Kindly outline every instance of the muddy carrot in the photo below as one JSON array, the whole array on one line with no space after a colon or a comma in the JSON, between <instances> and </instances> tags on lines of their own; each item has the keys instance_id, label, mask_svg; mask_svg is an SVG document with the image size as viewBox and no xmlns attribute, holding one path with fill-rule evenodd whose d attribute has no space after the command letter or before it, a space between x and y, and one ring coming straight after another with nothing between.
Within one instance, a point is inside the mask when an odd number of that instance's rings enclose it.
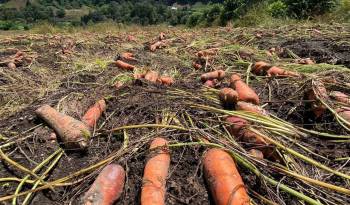
<instances>
[{"instance_id":1,"label":"muddy carrot","mask_svg":"<svg viewBox=\"0 0 350 205\"><path fill-rule=\"evenodd\" d=\"M268 76L272 76L289 77L300 77L300 74L296 73L297 72L287 71L281 68L274 66L270 68L267 70L267 74Z\"/></svg>"},{"instance_id":2,"label":"muddy carrot","mask_svg":"<svg viewBox=\"0 0 350 205\"><path fill-rule=\"evenodd\" d=\"M203 83L209 80L213 80L215 79L219 80L223 80L225 76L225 71L221 70L217 70L215 71L209 72L201 75L201 79Z\"/></svg>"},{"instance_id":3,"label":"muddy carrot","mask_svg":"<svg viewBox=\"0 0 350 205\"><path fill-rule=\"evenodd\" d=\"M53 128L58 136L62 139L66 147L71 148L86 148L88 144L88 141L91 135L89 128L86 124L71 117L58 112L53 108L48 105L43 105L35 111L37 115L41 118Z\"/></svg>"},{"instance_id":4,"label":"muddy carrot","mask_svg":"<svg viewBox=\"0 0 350 205\"><path fill-rule=\"evenodd\" d=\"M145 74L139 73L134 73L133 75L134 79L140 79L145 78Z\"/></svg>"},{"instance_id":5,"label":"muddy carrot","mask_svg":"<svg viewBox=\"0 0 350 205\"><path fill-rule=\"evenodd\" d=\"M254 104L241 101L237 102L235 107L237 111L238 110L245 111L263 115L268 115L268 112L264 109L257 105L254 105Z\"/></svg>"},{"instance_id":6,"label":"muddy carrot","mask_svg":"<svg viewBox=\"0 0 350 205\"><path fill-rule=\"evenodd\" d=\"M247 102L250 102L258 105L260 101L258 96L253 89L243 82L238 74L234 74L231 76L230 85L231 87L235 89L239 96L239 100Z\"/></svg>"},{"instance_id":7,"label":"muddy carrot","mask_svg":"<svg viewBox=\"0 0 350 205\"><path fill-rule=\"evenodd\" d=\"M229 154L220 149L214 148L208 151L203 158L203 162L205 178L209 186L210 191L216 205L250 205L250 200L241 177L237 169L234 161Z\"/></svg>"},{"instance_id":8,"label":"muddy carrot","mask_svg":"<svg viewBox=\"0 0 350 205\"><path fill-rule=\"evenodd\" d=\"M154 82L154 83L157 82L157 81L159 77L159 76L158 72L154 71L149 71L145 74L145 78L147 81Z\"/></svg>"},{"instance_id":9,"label":"muddy carrot","mask_svg":"<svg viewBox=\"0 0 350 205\"><path fill-rule=\"evenodd\" d=\"M342 107L337 109L336 108L336 112L344 119L350 123L350 108L348 107Z\"/></svg>"},{"instance_id":10,"label":"muddy carrot","mask_svg":"<svg viewBox=\"0 0 350 205\"><path fill-rule=\"evenodd\" d=\"M198 70L202 68L202 65L196 62L193 62L192 67L193 65L193 69L194 67L197 71Z\"/></svg>"},{"instance_id":11,"label":"muddy carrot","mask_svg":"<svg viewBox=\"0 0 350 205\"><path fill-rule=\"evenodd\" d=\"M166 179L168 175L168 172L170 164L170 156L169 152L166 147L168 142L162 138L155 138L151 144L150 149L155 149L154 152L155 152L149 160L148 160L144 169L143 182L141 193L141 205L165 205L166 183Z\"/></svg>"},{"instance_id":12,"label":"muddy carrot","mask_svg":"<svg viewBox=\"0 0 350 205\"><path fill-rule=\"evenodd\" d=\"M154 52L155 50L160 48L165 47L165 43L161 41L159 41L155 43L151 45L150 44L149 50L150 48L150 51Z\"/></svg>"},{"instance_id":13,"label":"muddy carrot","mask_svg":"<svg viewBox=\"0 0 350 205\"><path fill-rule=\"evenodd\" d=\"M132 42L136 41L136 38L134 36L130 35L128 35L127 38L128 41L134 41Z\"/></svg>"},{"instance_id":14,"label":"muddy carrot","mask_svg":"<svg viewBox=\"0 0 350 205\"><path fill-rule=\"evenodd\" d=\"M231 135L237 137L238 137L243 133L240 133L242 129L248 126L249 124L249 122L242 118L234 116L228 116L225 121L228 123L228 127L227 125L226 128Z\"/></svg>"},{"instance_id":15,"label":"muddy carrot","mask_svg":"<svg viewBox=\"0 0 350 205\"><path fill-rule=\"evenodd\" d=\"M83 117L82 120L85 124L91 128L93 128L96 124L98 120L102 114L106 109L106 104L105 100L102 99L97 102L91 107L88 110Z\"/></svg>"},{"instance_id":16,"label":"muddy carrot","mask_svg":"<svg viewBox=\"0 0 350 205\"><path fill-rule=\"evenodd\" d=\"M161 32L159 35L159 39L160 41L165 40L165 33Z\"/></svg>"},{"instance_id":17,"label":"muddy carrot","mask_svg":"<svg viewBox=\"0 0 350 205\"><path fill-rule=\"evenodd\" d=\"M98 176L88 191L84 194L83 201L84 205L112 205L121 196L125 182L125 172L122 166L115 164L110 164L105 167Z\"/></svg>"},{"instance_id":18,"label":"muddy carrot","mask_svg":"<svg viewBox=\"0 0 350 205\"><path fill-rule=\"evenodd\" d=\"M173 78L165 76L160 77L159 79L161 83L161 84L166 85L168 86L173 84L174 82Z\"/></svg>"},{"instance_id":19,"label":"muddy carrot","mask_svg":"<svg viewBox=\"0 0 350 205\"><path fill-rule=\"evenodd\" d=\"M337 101L340 102L347 104L350 104L350 100L349 96L341 92L337 91L333 91L330 93L330 97L331 97Z\"/></svg>"},{"instance_id":20,"label":"muddy carrot","mask_svg":"<svg viewBox=\"0 0 350 205\"><path fill-rule=\"evenodd\" d=\"M259 61L255 63L252 68L252 72L257 75L265 75L266 71L271 67L271 65L263 61Z\"/></svg>"},{"instance_id":21,"label":"muddy carrot","mask_svg":"<svg viewBox=\"0 0 350 205\"><path fill-rule=\"evenodd\" d=\"M118 59L115 63L117 67L122 69L125 70L131 70L131 71L135 69L135 66L129 64L123 61L119 60Z\"/></svg>"},{"instance_id":22,"label":"muddy carrot","mask_svg":"<svg viewBox=\"0 0 350 205\"><path fill-rule=\"evenodd\" d=\"M321 81L317 81L316 83L315 81L315 88L310 90L306 93L306 99L309 100L314 101L312 102L311 103L311 110L313 111L315 118L319 118L324 114L327 109L318 99L317 96L318 96L324 100L329 98L328 97L328 96L326 88L322 82Z\"/></svg>"},{"instance_id":23,"label":"muddy carrot","mask_svg":"<svg viewBox=\"0 0 350 205\"><path fill-rule=\"evenodd\" d=\"M234 90L231 88L224 88L220 90L219 94L219 98L221 102L222 103L224 108L231 109L232 109L238 100L238 93Z\"/></svg>"},{"instance_id":24,"label":"muddy carrot","mask_svg":"<svg viewBox=\"0 0 350 205\"><path fill-rule=\"evenodd\" d=\"M217 81L216 79L212 80L208 80L203 84L206 86L212 88L216 87Z\"/></svg>"},{"instance_id":25,"label":"muddy carrot","mask_svg":"<svg viewBox=\"0 0 350 205\"><path fill-rule=\"evenodd\" d=\"M134 54L129 52L124 52L126 53L122 53L120 57L121 57L122 60L131 61L137 61L137 60L134 56Z\"/></svg>"},{"instance_id":26,"label":"muddy carrot","mask_svg":"<svg viewBox=\"0 0 350 205\"><path fill-rule=\"evenodd\" d=\"M10 62L7 64L8 68L12 69L16 69L16 67L17 67L15 63L11 62Z\"/></svg>"},{"instance_id":27,"label":"muddy carrot","mask_svg":"<svg viewBox=\"0 0 350 205\"><path fill-rule=\"evenodd\" d=\"M264 157L263 153L259 150L255 149L251 149L250 151L249 149L249 154L255 158L258 159L264 159Z\"/></svg>"}]
</instances>

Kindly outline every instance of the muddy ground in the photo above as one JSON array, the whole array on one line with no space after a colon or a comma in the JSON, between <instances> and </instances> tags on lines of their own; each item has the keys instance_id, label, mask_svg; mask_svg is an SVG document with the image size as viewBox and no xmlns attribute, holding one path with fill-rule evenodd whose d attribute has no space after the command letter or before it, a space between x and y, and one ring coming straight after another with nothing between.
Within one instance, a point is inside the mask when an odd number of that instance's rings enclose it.
<instances>
[{"instance_id":1,"label":"muddy ground","mask_svg":"<svg viewBox=\"0 0 350 205\"><path fill-rule=\"evenodd\" d=\"M208 147L198 145L181 145L181 143L197 142L201 135L208 139L223 132L222 114L216 114L191 107L189 103L196 103L221 108L220 104L214 100L204 97L202 84L198 78L205 70L196 70L191 67L197 51L210 48L220 48L218 53L206 71L222 68L229 75L237 71L245 78L250 64L259 60L263 60L297 70L318 71L301 79L279 79L249 75L250 84L257 92L265 109L274 115L295 125L305 128L337 135L348 135L348 131L338 124L331 112L327 111L321 119L315 119L312 115L309 105L304 102L305 91L311 89L310 79L324 79L328 90L338 90L350 94L350 76L347 70L350 66L350 29L345 25L310 25L260 29L246 28L215 28L190 30L178 28L140 28L128 31L99 32L81 31L74 33L35 34L31 33L16 34L0 32L0 147L8 157L31 170L61 147L66 151L57 163L47 175L46 181L52 181L63 178L112 156L113 160L107 161L121 164L126 169L127 177L124 192L116 204L140 204L140 193L142 185L143 168L147 160L150 141L157 136L162 136L170 141L174 146L170 148L171 162L167 185L166 204L213 204L211 197L204 179L201 159ZM95 129L87 151L65 149L61 142L49 138L53 130L43 121L36 116L34 112L40 105L48 104L77 119L81 119L85 111L98 100L104 98L107 103L107 109ZM35 192L29 204L79 204L83 195L102 168L98 167L72 177L65 182L70 184ZM350 153L349 142L340 143L313 136L297 141L311 150L316 156L300 149L292 142L289 146L335 169L350 175L350 166L344 161L338 162L333 159L348 157ZM240 172L252 199L258 204L268 204L258 197L253 191L278 204L302 204L294 197L283 191L276 193L276 187L267 185L251 172L239 165ZM349 198L345 195L325 192L303 182L298 182L279 173L272 174L266 170L262 171L308 195L313 196L321 200L328 197L334 203L350 204ZM14 194L19 182L1 180L10 177L22 179L26 174L4 160L0 163L0 197L5 197ZM299 159L294 159L302 168L304 174L349 189L350 184L341 178L321 171ZM164 75L172 76L176 82L170 87L133 79L133 74L149 70L155 70ZM169 118L169 114L176 114L169 123L191 128L187 131L161 128L150 128L128 129L112 132L112 129L127 125L153 124L165 121ZM122 52L133 52L139 61L133 63L138 67L133 73L121 70L114 66L113 59ZM151 53L147 48L147 43L157 40L159 29L166 33L168 46ZM14 70L1 63L14 56L19 49L32 59L21 63ZM300 58L312 58L317 64L311 67L297 64L296 60ZM229 86L229 77L219 84L217 88ZM33 185L26 183L19 192L30 190ZM10 199L0 198L3 204L11 204L11 196ZM187 115L193 119L195 125L189 125ZM134 36L137 41L128 41L128 35ZM218 143L226 143L224 139L214 139ZM247 149L255 146L239 143ZM272 48L277 48L275 54L267 51ZM115 87L116 81L124 84L120 87ZM17 199L19 204L24 200L22 196ZM339 83L329 82L329 78L334 79ZM179 93L179 89L187 94Z\"/></svg>"}]
</instances>

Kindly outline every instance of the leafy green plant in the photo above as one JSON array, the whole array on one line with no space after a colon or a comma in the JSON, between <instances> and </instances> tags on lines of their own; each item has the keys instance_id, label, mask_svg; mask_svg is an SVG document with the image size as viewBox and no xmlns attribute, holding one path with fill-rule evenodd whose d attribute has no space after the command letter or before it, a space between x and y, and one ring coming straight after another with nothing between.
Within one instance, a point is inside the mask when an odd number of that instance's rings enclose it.
<instances>
[{"instance_id":1,"label":"leafy green plant","mask_svg":"<svg viewBox=\"0 0 350 205\"><path fill-rule=\"evenodd\" d=\"M267 9L268 13L272 16L276 18L285 17L287 14L287 6L283 1L279 0L276 1L270 4L269 5Z\"/></svg>"}]
</instances>

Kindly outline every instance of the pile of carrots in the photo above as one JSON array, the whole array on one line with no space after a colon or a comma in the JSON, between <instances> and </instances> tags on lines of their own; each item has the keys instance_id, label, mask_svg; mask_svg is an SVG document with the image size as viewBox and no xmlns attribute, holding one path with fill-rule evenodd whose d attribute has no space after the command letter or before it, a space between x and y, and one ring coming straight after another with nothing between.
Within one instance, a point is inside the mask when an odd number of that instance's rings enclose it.
<instances>
[{"instance_id":1,"label":"pile of carrots","mask_svg":"<svg viewBox=\"0 0 350 205\"><path fill-rule=\"evenodd\" d=\"M19 66L23 65L24 64L28 64L32 63L32 61L37 57L34 55L29 55L26 53L22 51L15 49L15 54L10 56L6 59L4 61L0 62L0 66L6 66L11 69L15 69Z\"/></svg>"},{"instance_id":2,"label":"pile of carrots","mask_svg":"<svg viewBox=\"0 0 350 205\"><path fill-rule=\"evenodd\" d=\"M224 79L226 74L225 75L225 71L221 70L214 70L216 71L209 72L201 75L201 81L203 82L205 86L210 87L212 88L217 86L218 82Z\"/></svg>"},{"instance_id":3,"label":"pile of carrots","mask_svg":"<svg viewBox=\"0 0 350 205\"><path fill-rule=\"evenodd\" d=\"M144 79L150 82L160 84L167 86L169 86L173 84L174 83L174 79L172 77L166 76L160 76L158 72L149 70L151 71L148 71L144 74L134 74L134 78L137 79Z\"/></svg>"}]
</instances>

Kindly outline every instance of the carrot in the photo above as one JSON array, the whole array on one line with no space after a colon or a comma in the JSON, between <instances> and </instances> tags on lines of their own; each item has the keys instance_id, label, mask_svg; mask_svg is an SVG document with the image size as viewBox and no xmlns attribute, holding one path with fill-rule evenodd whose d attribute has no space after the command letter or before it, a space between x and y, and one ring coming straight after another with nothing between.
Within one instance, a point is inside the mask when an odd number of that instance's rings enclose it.
<instances>
[{"instance_id":1,"label":"carrot","mask_svg":"<svg viewBox=\"0 0 350 205\"><path fill-rule=\"evenodd\" d=\"M8 68L12 69L16 69L16 67L17 67L15 63L11 62L10 62L7 64Z\"/></svg>"},{"instance_id":2,"label":"carrot","mask_svg":"<svg viewBox=\"0 0 350 205\"><path fill-rule=\"evenodd\" d=\"M84 205L110 205L114 204L114 202L118 200L122 193L125 182L125 172L122 166L115 164L110 164L105 167L98 176L88 191L84 194L83 201Z\"/></svg>"},{"instance_id":3,"label":"carrot","mask_svg":"<svg viewBox=\"0 0 350 205\"><path fill-rule=\"evenodd\" d=\"M250 200L241 177L237 169L234 161L229 154L220 149L214 148L208 151L205 155L203 159L204 175L207 182L209 186L210 191L216 205L250 205Z\"/></svg>"},{"instance_id":4,"label":"carrot","mask_svg":"<svg viewBox=\"0 0 350 205\"><path fill-rule=\"evenodd\" d=\"M165 205L166 184L166 180L170 164L170 156L169 152L165 147L168 143L166 139L160 138L155 138L151 144L150 149L159 148L153 156L148 160L144 169L143 182L141 193L141 205Z\"/></svg>"},{"instance_id":5,"label":"carrot","mask_svg":"<svg viewBox=\"0 0 350 205\"><path fill-rule=\"evenodd\" d=\"M242 129L241 131L240 140L246 143L253 145L258 145L263 147L267 147L268 145L268 144L263 137L253 132L248 129ZM262 151L266 151L264 150L262 149ZM266 154L268 154L267 152Z\"/></svg>"},{"instance_id":6,"label":"carrot","mask_svg":"<svg viewBox=\"0 0 350 205\"><path fill-rule=\"evenodd\" d=\"M263 61L259 61L255 63L252 68L252 72L257 75L265 75L266 71L271 67L271 65Z\"/></svg>"},{"instance_id":7,"label":"carrot","mask_svg":"<svg viewBox=\"0 0 350 205\"><path fill-rule=\"evenodd\" d=\"M155 42L155 43L150 45L149 50L150 48L150 51L154 52L155 50L166 46L166 44L162 41L157 41L159 42Z\"/></svg>"},{"instance_id":8,"label":"carrot","mask_svg":"<svg viewBox=\"0 0 350 205\"><path fill-rule=\"evenodd\" d=\"M251 149L250 151L249 149L249 154L253 156L254 158L259 159L264 159L264 157L263 153L259 150L255 149Z\"/></svg>"},{"instance_id":9,"label":"carrot","mask_svg":"<svg viewBox=\"0 0 350 205\"><path fill-rule=\"evenodd\" d=\"M217 48L210 48L212 49L208 49L197 52L197 54L196 54L198 58L206 58L211 56L216 55L219 49Z\"/></svg>"},{"instance_id":10,"label":"carrot","mask_svg":"<svg viewBox=\"0 0 350 205\"><path fill-rule=\"evenodd\" d=\"M327 91L324 85L321 81L317 81L314 89L315 89L315 91L312 89L306 93L306 98L309 100L311 100L315 102L311 102L311 109L314 114L315 118L320 118L324 113L327 109L327 107L322 104L318 99L317 97L318 96L321 98L326 99L328 99L328 96ZM317 96L316 97L316 92L317 94Z\"/></svg>"},{"instance_id":11,"label":"carrot","mask_svg":"<svg viewBox=\"0 0 350 205\"><path fill-rule=\"evenodd\" d=\"M217 70L215 71L209 72L201 75L201 78L202 82L205 82L209 80L213 80L215 79L220 80L224 79L225 75L225 71L221 70Z\"/></svg>"},{"instance_id":12,"label":"carrot","mask_svg":"<svg viewBox=\"0 0 350 205\"><path fill-rule=\"evenodd\" d=\"M129 64L123 61L119 60L118 59L115 63L117 67L122 69L125 70L131 70L131 71L135 69L135 66Z\"/></svg>"},{"instance_id":13,"label":"carrot","mask_svg":"<svg viewBox=\"0 0 350 205\"><path fill-rule=\"evenodd\" d=\"M128 41L132 41L135 42L136 40L136 38L132 35L128 35L127 38Z\"/></svg>"},{"instance_id":14,"label":"carrot","mask_svg":"<svg viewBox=\"0 0 350 205\"><path fill-rule=\"evenodd\" d=\"M122 53L120 57L121 57L122 60L131 61L137 61L137 60L134 56L134 54L129 52L124 52L126 53Z\"/></svg>"},{"instance_id":15,"label":"carrot","mask_svg":"<svg viewBox=\"0 0 350 205\"><path fill-rule=\"evenodd\" d=\"M251 112L258 114L264 115L268 115L268 112L264 109L259 106L255 105L254 104L241 101L240 101L236 103L236 110L246 111Z\"/></svg>"},{"instance_id":16,"label":"carrot","mask_svg":"<svg viewBox=\"0 0 350 205\"><path fill-rule=\"evenodd\" d=\"M234 73L231 77L230 84L231 87L235 89L239 96L239 100L247 102L250 102L254 104L259 104L260 101L258 96L253 89L252 89L246 84L242 81L239 75L235 74Z\"/></svg>"},{"instance_id":17,"label":"carrot","mask_svg":"<svg viewBox=\"0 0 350 205\"><path fill-rule=\"evenodd\" d=\"M239 137L241 130L249 125L249 122L242 118L233 116L228 116L225 121L230 125L226 127L226 128L231 135L237 137Z\"/></svg>"},{"instance_id":18,"label":"carrot","mask_svg":"<svg viewBox=\"0 0 350 205\"><path fill-rule=\"evenodd\" d=\"M343 118L347 121L350 122L350 108L348 107L343 107L336 109L336 112Z\"/></svg>"},{"instance_id":19,"label":"carrot","mask_svg":"<svg viewBox=\"0 0 350 205\"><path fill-rule=\"evenodd\" d=\"M267 74L268 76L272 76L289 77L300 77L300 74L296 73L297 72L287 71L281 68L274 66L270 68L267 70Z\"/></svg>"},{"instance_id":20,"label":"carrot","mask_svg":"<svg viewBox=\"0 0 350 205\"><path fill-rule=\"evenodd\" d=\"M160 41L165 40L165 36L166 38L165 33L161 32L159 35L159 39Z\"/></svg>"},{"instance_id":21,"label":"carrot","mask_svg":"<svg viewBox=\"0 0 350 205\"><path fill-rule=\"evenodd\" d=\"M91 128L93 128L96 124L98 120L102 114L106 109L106 104L105 100L102 99L97 102L91 107L88 110L83 117L82 120L85 124Z\"/></svg>"},{"instance_id":22,"label":"carrot","mask_svg":"<svg viewBox=\"0 0 350 205\"><path fill-rule=\"evenodd\" d=\"M138 73L134 73L134 76L133 74L134 79L140 79L145 78L145 74Z\"/></svg>"},{"instance_id":23,"label":"carrot","mask_svg":"<svg viewBox=\"0 0 350 205\"><path fill-rule=\"evenodd\" d=\"M203 84L206 86L212 88L216 87L217 81L218 80L214 79L212 80L208 80Z\"/></svg>"},{"instance_id":24,"label":"carrot","mask_svg":"<svg viewBox=\"0 0 350 205\"><path fill-rule=\"evenodd\" d=\"M161 82L161 84L165 85L169 85L168 86L173 84L174 82L173 78L165 76L163 76L159 78L160 82Z\"/></svg>"},{"instance_id":25,"label":"carrot","mask_svg":"<svg viewBox=\"0 0 350 205\"><path fill-rule=\"evenodd\" d=\"M202 65L196 62L193 62L192 66L197 70L198 70L202 68Z\"/></svg>"},{"instance_id":26,"label":"carrot","mask_svg":"<svg viewBox=\"0 0 350 205\"><path fill-rule=\"evenodd\" d=\"M154 82L154 83L157 82L157 81L159 77L159 76L158 72L154 71L149 71L145 74L145 78L147 81Z\"/></svg>"},{"instance_id":27,"label":"carrot","mask_svg":"<svg viewBox=\"0 0 350 205\"><path fill-rule=\"evenodd\" d=\"M224 108L232 109L237 101L238 101L238 93L234 90L231 88L225 88L221 89L219 94L219 98L222 103Z\"/></svg>"},{"instance_id":28,"label":"carrot","mask_svg":"<svg viewBox=\"0 0 350 205\"><path fill-rule=\"evenodd\" d=\"M334 98L336 101L341 102L346 104L350 104L350 101L349 96L341 92L337 91L333 91L330 93L330 97Z\"/></svg>"},{"instance_id":29,"label":"carrot","mask_svg":"<svg viewBox=\"0 0 350 205\"><path fill-rule=\"evenodd\" d=\"M88 140L91 135L89 128L86 124L71 117L58 112L53 108L48 105L43 105L35 111L37 115L50 125L68 148L86 148L88 144Z\"/></svg>"},{"instance_id":30,"label":"carrot","mask_svg":"<svg viewBox=\"0 0 350 205\"><path fill-rule=\"evenodd\" d=\"M297 63L301 64L305 64L310 65L315 64L315 62L309 58L304 58L306 59L299 59L298 58Z\"/></svg>"}]
</instances>

